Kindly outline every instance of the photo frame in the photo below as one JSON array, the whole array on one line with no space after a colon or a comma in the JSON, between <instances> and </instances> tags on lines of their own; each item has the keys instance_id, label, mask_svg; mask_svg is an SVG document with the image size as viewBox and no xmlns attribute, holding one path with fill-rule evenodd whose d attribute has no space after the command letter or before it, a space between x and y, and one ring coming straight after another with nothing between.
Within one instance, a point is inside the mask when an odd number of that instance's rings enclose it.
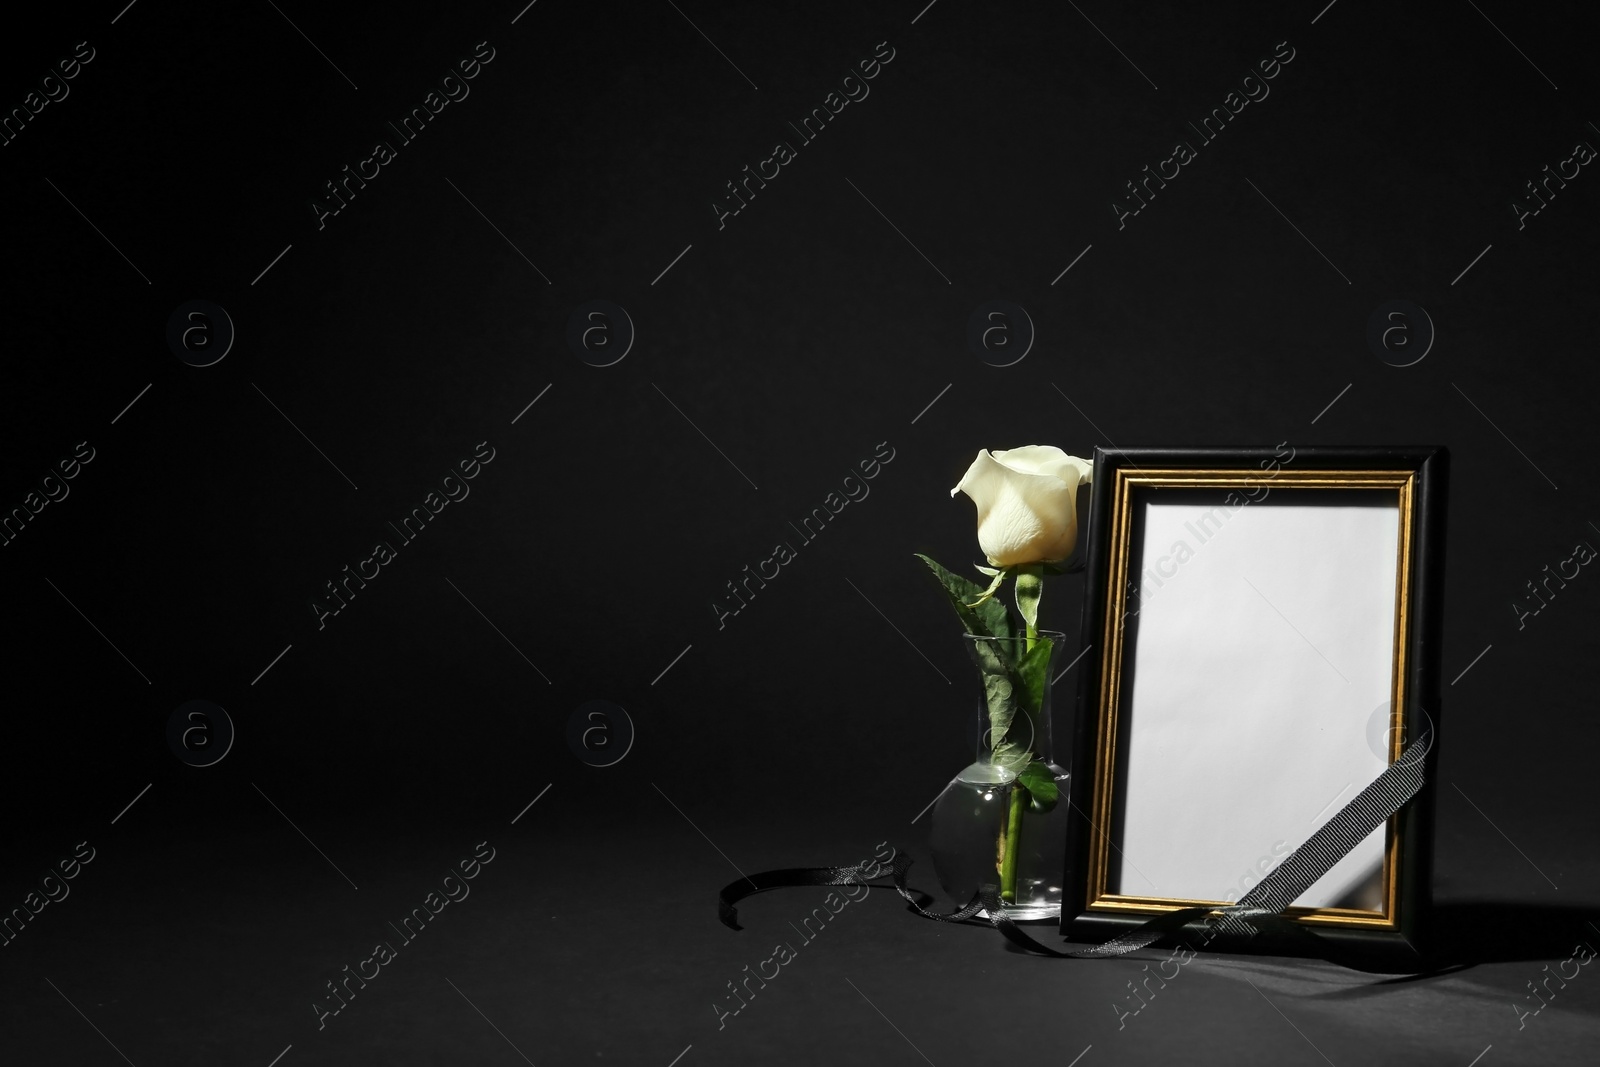
<instances>
[{"instance_id":1,"label":"photo frame","mask_svg":"<svg viewBox=\"0 0 1600 1067\"><path fill-rule=\"evenodd\" d=\"M1425 955L1431 876L1433 798L1440 722L1438 657L1448 460L1444 447L1296 448L1286 443L1262 449L1096 449L1087 532L1086 585L1061 930L1072 940L1100 942L1179 908L1233 904L1395 760L1408 740L1430 733L1423 790L1296 900L1285 916L1321 938L1209 932L1208 950L1301 954L1317 943L1403 969Z\"/></svg>"}]
</instances>

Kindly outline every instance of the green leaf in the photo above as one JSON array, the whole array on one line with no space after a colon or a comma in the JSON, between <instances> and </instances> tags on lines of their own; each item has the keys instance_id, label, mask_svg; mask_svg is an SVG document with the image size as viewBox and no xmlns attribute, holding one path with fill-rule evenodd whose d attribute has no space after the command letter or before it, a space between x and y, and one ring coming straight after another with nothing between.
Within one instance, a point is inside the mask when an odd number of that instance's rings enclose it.
<instances>
[{"instance_id":1,"label":"green leaf","mask_svg":"<svg viewBox=\"0 0 1600 1067\"><path fill-rule=\"evenodd\" d=\"M1020 697L1024 707L1030 715L1038 713L1042 706L1044 692L1049 683L1048 674L1053 641L1049 638L1040 637L1035 640L1034 646L1025 653L1016 667L1017 678L1021 689Z\"/></svg>"},{"instance_id":2,"label":"green leaf","mask_svg":"<svg viewBox=\"0 0 1600 1067\"><path fill-rule=\"evenodd\" d=\"M1016 577L1015 590L1015 597L1018 609L1023 618L1030 633L1037 629L1038 610L1043 588L1042 569L1037 563L1014 568Z\"/></svg>"},{"instance_id":3,"label":"green leaf","mask_svg":"<svg viewBox=\"0 0 1600 1067\"><path fill-rule=\"evenodd\" d=\"M1016 633L1013 621L1004 603L996 598L983 601L976 609L970 609L975 611L987 633L997 638L1010 639L1015 637Z\"/></svg>"},{"instance_id":4,"label":"green leaf","mask_svg":"<svg viewBox=\"0 0 1600 1067\"><path fill-rule=\"evenodd\" d=\"M967 632L975 636L997 638L1001 640L972 642L972 650L978 661L984 687L992 762L1016 773L1032 756L1026 747L1006 740L1019 709L1030 699L1036 708L1043 687L1019 672L1012 658L1018 638L1013 621L1003 602L993 599L984 600L974 608L967 605L984 591L975 582L949 571L926 555L916 553L940 583ZM1032 674L1043 674L1046 666L1039 666Z\"/></svg>"},{"instance_id":5,"label":"green leaf","mask_svg":"<svg viewBox=\"0 0 1600 1067\"><path fill-rule=\"evenodd\" d=\"M976 635L1009 638L1014 637L1014 628L1004 604L992 599L983 601L976 609L966 606L983 594L983 588L969 579L950 571L926 555L917 552L916 556L925 563L944 589L966 632Z\"/></svg>"},{"instance_id":6,"label":"green leaf","mask_svg":"<svg viewBox=\"0 0 1600 1067\"><path fill-rule=\"evenodd\" d=\"M1018 785L1026 790L1032 801L1030 807L1037 811L1050 811L1059 800L1059 791L1049 766L1042 760L1035 759L1020 770Z\"/></svg>"},{"instance_id":7,"label":"green leaf","mask_svg":"<svg viewBox=\"0 0 1600 1067\"><path fill-rule=\"evenodd\" d=\"M1019 713L1027 714L1021 702L1027 698L1021 679L1009 657L1009 652L996 641L973 641L971 647L978 664L984 690L985 704L989 726L988 743L991 749L990 761L999 764L1016 764L1008 768L1014 774L1030 756L1025 746L1020 746L1008 738ZM1007 757L1006 753L1020 748L1020 754Z\"/></svg>"},{"instance_id":8,"label":"green leaf","mask_svg":"<svg viewBox=\"0 0 1600 1067\"><path fill-rule=\"evenodd\" d=\"M999 762L998 753L1004 744L1017 711L1017 695L1008 664L999 662L987 664L982 672L990 730L990 743L995 754L992 758L993 762ZM993 649L984 649L979 655L999 658ZM989 667L999 667L995 671Z\"/></svg>"},{"instance_id":9,"label":"green leaf","mask_svg":"<svg viewBox=\"0 0 1600 1067\"><path fill-rule=\"evenodd\" d=\"M991 762L1001 767L1013 775L1019 776L1029 764L1031 753L1024 747L1014 742L1003 741L994 748L991 758Z\"/></svg>"},{"instance_id":10,"label":"green leaf","mask_svg":"<svg viewBox=\"0 0 1600 1067\"><path fill-rule=\"evenodd\" d=\"M917 557L927 565L944 590L966 631L975 635L989 635L990 632L980 614L965 605L982 593L982 588L970 580L950 571L926 555L917 552Z\"/></svg>"},{"instance_id":11,"label":"green leaf","mask_svg":"<svg viewBox=\"0 0 1600 1067\"><path fill-rule=\"evenodd\" d=\"M1030 749L1038 734L1037 719L1047 683L1051 649L1051 639L1039 638L1033 648L1024 654L1016 665L1000 663L995 651L984 649L979 656L994 657L983 662L985 689L990 725L991 761L1016 774L1034 757ZM1023 725L1028 727L1027 736L1019 739L1011 736L1020 714Z\"/></svg>"}]
</instances>

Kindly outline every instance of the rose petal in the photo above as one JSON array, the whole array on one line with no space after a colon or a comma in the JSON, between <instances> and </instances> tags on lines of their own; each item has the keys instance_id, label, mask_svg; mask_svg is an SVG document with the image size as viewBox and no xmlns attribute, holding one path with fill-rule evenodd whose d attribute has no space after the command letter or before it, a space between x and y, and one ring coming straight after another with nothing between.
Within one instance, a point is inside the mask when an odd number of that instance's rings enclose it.
<instances>
[{"instance_id":1,"label":"rose petal","mask_svg":"<svg viewBox=\"0 0 1600 1067\"><path fill-rule=\"evenodd\" d=\"M1075 499L1077 467L1061 463L1070 458L1047 446L1031 446L1024 451L1019 465L1041 462L1060 464L1072 483L1051 474L1022 472L1000 460L1006 454L981 450L954 491L966 492L977 507L979 545L994 566L1006 566L1067 558L1075 545L1077 530Z\"/></svg>"},{"instance_id":2,"label":"rose petal","mask_svg":"<svg viewBox=\"0 0 1600 1067\"><path fill-rule=\"evenodd\" d=\"M1057 477L1072 487L1089 481L1092 474L1092 463L1070 455L1054 446L1029 445L1007 450L992 452L993 457L1007 467L1024 474L1044 474Z\"/></svg>"}]
</instances>

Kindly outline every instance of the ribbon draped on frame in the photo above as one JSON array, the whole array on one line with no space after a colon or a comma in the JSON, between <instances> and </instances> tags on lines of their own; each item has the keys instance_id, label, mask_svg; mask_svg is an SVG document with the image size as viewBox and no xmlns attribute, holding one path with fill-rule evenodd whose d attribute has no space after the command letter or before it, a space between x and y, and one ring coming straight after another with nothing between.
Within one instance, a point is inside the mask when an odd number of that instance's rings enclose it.
<instances>
[{"instance_id":1,"label":"ribbon draped on frame","mask_svg":"<svg viewBox=\"0 0 1600 1067\"><path fill-rule=\"evenodd\" d=\"M1251 936L1264 929L1285 933L1307 944L1318 956L1358 969L1366 969L1358 959L1346 960L1339 945L1281 914L1352 849L1415 797L1425 783L1424 760L1433 739L1431 730L1406 745L1398 759L1317 830L1236 904L1175 909L1099 945L1076 951L1057 950L1033 939L1006 915L996 884L984 884L962 908L943 914L926 910L904 881L911 862L898 848L890 864L896 890L919 916L942 922L964 922L981 911L1008 940L1029 951L1059 958L1113 958L1141 949L1199 919L1216 931ZM860 884L882 875L881 864L875 861L848 867L791 868L761 872L725 886L719 893L719 920L738 931L736 902L754 893L774 888Z\"/></svg>"}]
</instances>

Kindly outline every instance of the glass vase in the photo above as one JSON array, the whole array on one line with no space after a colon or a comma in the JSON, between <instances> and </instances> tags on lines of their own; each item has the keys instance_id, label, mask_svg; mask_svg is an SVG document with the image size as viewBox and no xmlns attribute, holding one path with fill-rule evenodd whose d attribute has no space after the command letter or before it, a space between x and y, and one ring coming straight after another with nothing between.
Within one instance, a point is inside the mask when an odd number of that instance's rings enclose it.
<instances>
[{"instance_id":1,"label":"glass vase","mask_svg":"<svg viewBox=\"0 0 1600 1067\"><path fill-rule=\"evenodd\" d=\"M1034 638L964 635L965 646L976 668L979 683L975 760L952 779L934 807L931 833L934 868L944 890L957 905L966 904L983 883L998 885L1006 916L1018 921L1058 919L1060 913L1067 830L1068 770L1056 763L1052 740L1050 691L1066 636L1059 632L1039 631ZM1035 707L1020 680L1017 666L1028 652L1030 640L1051 642ZM1058 788L1059 798L1050 806L1034 797L1018 780L1022 767L1039 759ZM996 737L993 715L998 705L1009 699L1010 724Z\"/></svg>"}]
</instances>

